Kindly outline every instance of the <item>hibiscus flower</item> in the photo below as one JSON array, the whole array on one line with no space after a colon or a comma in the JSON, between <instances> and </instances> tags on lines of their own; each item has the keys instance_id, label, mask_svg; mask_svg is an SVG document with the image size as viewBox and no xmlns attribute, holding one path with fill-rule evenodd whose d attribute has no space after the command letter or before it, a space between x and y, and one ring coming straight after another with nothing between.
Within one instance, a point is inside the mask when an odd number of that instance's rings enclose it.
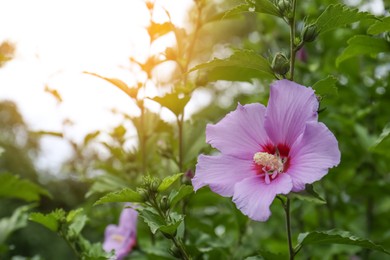
<instances>
[{"instance_id":1,"label":"hibiscus flower","mask_svg":"<svg viewBox=\"0 0 390 260\"><path fill-rule=\"evenodd\" d=\"M224 117L221 121L214 125L207 125L206 132L206 141L213 147L219 150L221 154L213 156L199 155L195 176L192 181L195 190L207 185L216 193L226 197L233 197L233 201L244 214L256 221L266 221L271 214L269 207L274 199L279 194L286 194L303 190L306 184L310 184L321 179L331 167L338 165L340 161L340 153L336 138L323 123L318 122L318 109L319 103L312 88L308 88L287 80L280 80L271 84L268 107L258 104L238 105L237 109Z\"/></svg>"},{"instance_id":2,"label":"hibiscus flower","mask_svg":"<svg viewBox=\"0 0 390 260\"><path fill-rule=\"evenodd\" d=\"M103 249L107 252L115 251L115 259L120 260L130 253L132 249L136 243L136 231L138 212L132 208L124 208L120 216L119 225L108 225L105 230L105 239L103 245Z\"/></svg>"}]
</instances>

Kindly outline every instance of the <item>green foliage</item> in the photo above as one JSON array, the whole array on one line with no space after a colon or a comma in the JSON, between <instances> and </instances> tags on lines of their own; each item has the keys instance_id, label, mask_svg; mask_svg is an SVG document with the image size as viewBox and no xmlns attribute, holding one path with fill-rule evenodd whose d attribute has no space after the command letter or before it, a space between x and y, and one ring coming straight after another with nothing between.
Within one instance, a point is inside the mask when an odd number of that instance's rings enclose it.
<instances>
[{"instance_id":1,"label":"green foliage","mask_svg":"<svg viewBox=\"0 0 390 260\"><path fill-rule=\"evenodd\" d=\"M271 79L276 77L275 76L267 59L258 54L251 50L235 50L233 54L229 58L223 59L215 59L206 63L200 64L191 69L190 72L197 70L205 70L207 73L207 77L208 81L226 80L233 81L244 81L251 82L255 78L267 78Z\"/></svg>"},{"instance_id":2,"label":"green foliage","mask_svg":"<svg viewBox=\"0 0 390 260\"><path fill-rule=\"evenodd\" d=\"M298 237L298 243L299 243L298 247L314 244L337 244L352 245L379 251L390 255L390 252L384 249L383 247L376 244L369 240L358 237L353 235L349 232L345 231L333 230L327 231L317 231L300 234Z\"/></svg>"},{"instance_id":3,"label":"green foliage","mask_svg":"<svg viewBox=\"0 0 390 260\"><path fill-rule=\"evenodd\" d=\"M6 173L2 173L0 176L0 198L15 198L24 200L29 202L36 201L40 200L40 197L43 196L52 197L48 191L32 182L28 180L22 179L18 176L12 174Z\"/></svg>"},{"instance_id":4,"label":"green foliage","mask_svg":"<svg viewBox=\"0 0 390 260\"><path fill-rule=\"evenodd\" d=\"M107 194L94 203L94 205L105 204L103 203L123 202L142 202L143 199L141 195L132 189L126 188L119 191L111 192Z\"/></svg>"},{"instance_id":5,"label":"green foliage","mask_svg":"<svg viewBox=\"0 0 390 260\"><path fill-rule=\"evenodd\" d=\"M180 173L170 176L164 178L161 183L158 187L158 191L161 192L165 191L166 190L177 180L183 175L183 173Z\"/></svg>"},{"instance_id":6,"label":"green foliage","mask_svg":"<svg viewBox=\"0 0 390 260\"><path fill-rule=\"evenodd\" d=\"M56 209L58 210L53 211L48 214L43 214L38 212L36 213L31 213L29 217L29 220L40 224L44 226L54 232L55 232L59 231L60 225L61 223L65 221L66 217L66 215L65 211L61 209Z\"/></svg>"},{"instance_id":7,"label":"green foliage","mask_svg":"<svg viewBox=\"0 0 390 260\"><path fill-rule=\"evenodd\" d=\"M270 1L268 0L245 0L246 3L238 5L234 7L226 12L225 11L224 17L227 17L239 14L246 12L252 12L269 14L274 16L281 17L281 14L277 7Z\"/></svg>"},{"instance_id":8,"label":"green foliage","mask_svg":"<svg viewBox=\"0 0 390 260\"><path fill-rule=\"evenodd\" d=\"M361 21L365 19L374 19L375 17L371 14L367 12L360 12L355 8L350 8L346 6L341 4L335 5L329 5L321 15L317 19L314 24L317 28L319 34L324 33L331 30L356 22Z\"/></svg>"},{"instance_id":9,"label":"green foliage","mask_svg":"<svg viewBox=\"0 0 390 260\"><path fill-rule=\"evenodd\" d=\"M158 103L163 107L165 107L169 109L176 117L183 114L184 109L186 105L189 101L190 100L190 96L182 94L184 95L181 98L179 93L171 93L167 94L163 97L154 97L152 100L156 101Z\"/></svg>"},{"instance_id":10,"label":"green foliage","mask_svg":"<svg viewBox=\"0 0 390 260\"><path fill-rule=\"evenodd\" d=\"M390 156L389 152L390 146L390 124L387 124L383 130L381 134L377 139L374 144L370 147L370 150L376 153L378 153L384 156Z\"/></svg>"},{"instance_id":11,"label":"green foliage","mask_svg":"<svg viewBox=\"0 0 390 260\"><path fill-rule=\"evenodd\" d=\"M172 208L174 208L176 204L182 200L186 197L193 193L193 187L189 185L182 185L178 191L177 190L173 190L170 194L169 196L170 206Z\"/></svg>"},{"instance_id":12,"label":"green foliage","mask_svg":"<svg viewBox=\"0 0 390 260\"><path fill-rule=\"evenodd\" d=\"M315 190L313 186L313 185L306 184L305 188L306 189L300 192L295 192L290 194L289 197L294 198L305 201L320 204L326 204L326 202Z\"/></svg>"},{"instance_id":13,"label":"green foliage","mask_svg":"<svg viewBox=\"0 0 390 260\"><path fill-rule=\"evenodd\" d=\"M32 205L28 205L26 206L22 206L18 208L13 212L12 216L8 218L4 218L0 219L0 245L4 244L8 236L15 231L24 227L27 225L28 215L27 211L28 211L34 206Z\"/></svg>"},{"instance_id":14,"label":"green foliage","mask_svg":"<svg viewBox=\"0 0 390 260\"><path fill-rule=\"evenodd\" d=\"M367 33L374 35L390 31L390 16L389 16L377 21L372 25L369 27Z\"/></svg>"},{"instance_id":15,"label":"green foliage","mask_svg":"<svg viewBox=\"0 0 390 260\"><path fill-rule=\"evenodd\" d=\"M333 97L337 96L338 92L338 90L336 84L338 81L338 79L333 76L329 75L329 76L316 82L312 87L315 91L316 94L321 96L322 97Z\"/></svg>"},{"instance_id":16,"label":"green foliage","mask_svg":"<svg viewBox=\"0 0 390 260\"><path fill-rule=\"evenodd\" d=\"M390 43L383 39L379 38L373 38L369 36L363 35L357 35L348 40L348 46L343 52L336 60L336 64L338 67L340 63L354 56L367 54L368 55L373 55L384 52L390 52Z\"/></svg>"}]
</instances>

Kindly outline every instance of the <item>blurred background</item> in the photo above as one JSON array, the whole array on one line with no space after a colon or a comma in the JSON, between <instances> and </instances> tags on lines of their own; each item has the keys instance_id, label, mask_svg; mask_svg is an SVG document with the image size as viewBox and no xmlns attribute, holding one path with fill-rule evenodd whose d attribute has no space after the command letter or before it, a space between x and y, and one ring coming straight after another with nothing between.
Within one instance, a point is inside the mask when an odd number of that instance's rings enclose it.
<instances>
[{"instance_id":1,"label":"blurred background","mask_svg":"<svg viewBox=\"0 0 390 260\"><path fill-rule=\"evenodd\" d=\"M136 187L146 168L160 176L178 172L193 172L198 154L212 152L204 139L205 123L213 123L235 108L237 103L267 102L270 79L254 78L247 80L232 79L215 71L211 74L199 72L187 73L195 65L216 58L227 58L237 49L251 49L270 60L277 51L288 53L288 29L283 23L268 15L247 13L240 15L225 16L225 11L243 1L236 0L162 0L150 1L138 0L124 1L0 0L0 149L0 173L11 173L45 188L52 196L43 196L34 211L48 212L56 208L72 209L82 207L92 216L84 232L90 241L102 241L105 225L116 222L120 209L116 204L92 209L93 202L103 193L125 186ZM337 136L342 154L342 162L317 188L327 201L326 205L303 206L299 201L294 204L295 223L301 232L320 227L347 229L390 246L390 231L388 223L390 213L388 154L370 150L389 121L389 82L390 60L389 51L373 55L357 55L336 65L335 60L347 46L348 39L359 34L365 35L374 21L369 21L328 32L304 47L297 61L296 81L308 87L332 74L337 80L335 92L322 98L320 118ZM272 236L264 247L268 250L284 250L283 231L276 220L268 223L248 223L229 201L202 189L190 203L194 215L188 219L188 226L208 234L209 238L198 242L205 247L211 240L216 241L209 257L225 255L226 249L239 243L240 248L233 256L250 255L262 240ZM0 247L5 259L72 259L73 255L62 240L35 223L30 223L8 236L6 246ZM388 16L389 3L380 0L368 1L351 0L345 1L298 1L298 18L315 20L328 4L344 3L379 16ZM332 246L330 250L320 247L313 257L344 259L351 255L368 258L368 252L345 246ZM0 197L0 219L9 216L26 201ZM177 163L177 120L184 128L184 159ZM172 100L158 99L178 89L178 95ZM388 42L390 37L386 32L374 37ZM274 218L283 219L282 215L273 205ZM177 106L187 99L182 107L184 113L175 113ZM148 228L140 226L140 234L145 234ZM235 219L225 218L233 210ZM192 240L199 235L195 229ZM202 217L210 219L199 223Z\"/></svg>"}]
</instances>

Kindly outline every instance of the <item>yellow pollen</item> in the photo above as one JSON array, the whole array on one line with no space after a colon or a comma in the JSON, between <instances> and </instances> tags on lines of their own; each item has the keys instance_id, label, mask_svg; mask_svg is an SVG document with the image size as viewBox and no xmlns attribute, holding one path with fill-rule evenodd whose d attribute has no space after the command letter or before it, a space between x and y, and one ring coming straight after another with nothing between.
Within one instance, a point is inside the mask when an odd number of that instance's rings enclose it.
<instances>
[{"instance_id":1,"label":"yellow pollen","mask_svg":"<svg viewBox=\"0 0 390 260\"><path fill-rule=\"evenodd\" d=\"M279 173L283 171L284 165L281 159L277 156L268 153L262 152L258 152L254 154L253 159L255 163L264 167L263 170L268 173L272 173L275 171L279 172Z\"/></svg>"},{"instance_id":2,"label":"yellow pollen","mask_svg":"<svg viewBox=\"0 0 390 260\"><path fill-rule=\"evenodd\" d=\"M124 238L124 236L116 234L114 234L113 236L112 234L112 239L118 242L119 243L123 242Z\"/></svg>"}]
</instances>

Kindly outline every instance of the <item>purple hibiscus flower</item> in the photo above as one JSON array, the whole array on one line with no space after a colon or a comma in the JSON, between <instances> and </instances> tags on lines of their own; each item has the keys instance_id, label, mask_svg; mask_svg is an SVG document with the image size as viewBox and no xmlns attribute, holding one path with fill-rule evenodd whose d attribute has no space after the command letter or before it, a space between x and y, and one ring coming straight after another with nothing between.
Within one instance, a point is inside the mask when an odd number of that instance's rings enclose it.
<instances>
[{"instance_id":1,"label":"purple hibiscus flower","mask_svg":"<svg viewBox=\"0 0 390 260\"><path fill-rule=\"evenodd\" d=\"M107 252L115 251L115 259L120 260L130 253L132 249L136 243L136 231L138 212L132 208L124 208L120 216L119 225L108 225L105 230L105 239L103 245L103 249Z\"/></svg>"},{"instance_id":2,"label":"purple hibiscus flower","mask_svg":"<svg viewBox=\"0 0 390 260\"><path fill-rule=\"evenodd\" d=\"M192 181L195 190L207 185L215 192L223 196L233 197L233 201L244 214L257 221L266 221L271 214L269 207L277 194L287 194L292 191L296 192L304 189L306 184L310 184L320 179L327 174L328 169L339 164L340 160L340 153L337 140L325 125L319 122L317 112L319 104L312 88L307 88L291 81L285 80L279 80L271 85L269 102L267 108L260 104L238 105L237 109L226 116L215 125L207 125L206 132L206 141L222 153L214 156L199 155L195 176Z\"/></svg>"}]
</instances>

